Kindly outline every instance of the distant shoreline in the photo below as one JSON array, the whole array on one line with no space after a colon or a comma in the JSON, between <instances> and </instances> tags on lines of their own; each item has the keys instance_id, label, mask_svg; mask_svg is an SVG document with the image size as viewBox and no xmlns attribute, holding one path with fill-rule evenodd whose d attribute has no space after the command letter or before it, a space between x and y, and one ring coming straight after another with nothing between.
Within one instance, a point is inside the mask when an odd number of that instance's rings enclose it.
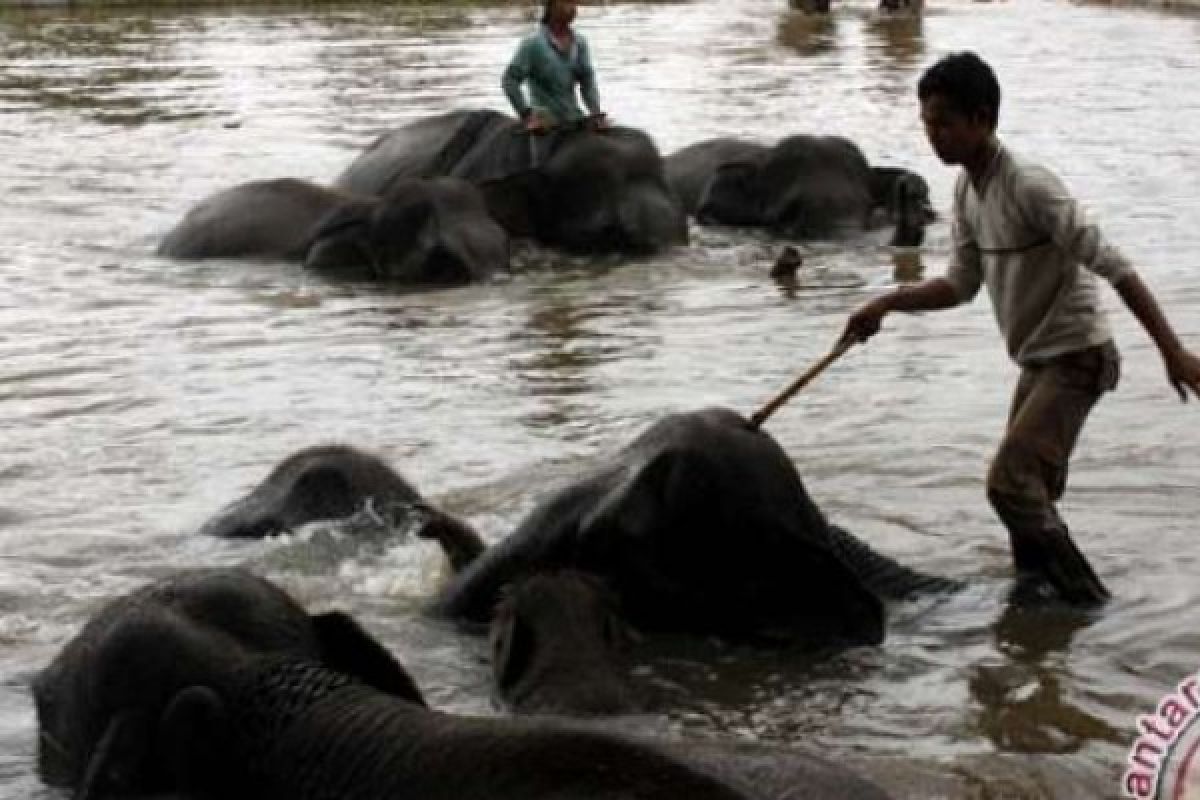
<instances>
[{"instance_id":1,"label":"distant shoreline","mask_svg":"<svg viewBox=\"0 0 1200 800\"><path fill-rule=\"evenodd\" d=\"M1200 0L1071 0L1077 4L1092 6L1107 6L1121 8L1135 8L1189 11L1200 11Z\"/></svg>"},{"instance_id":2,"label":"distant shoreline","mask_svg":"<svg viewBox=\"0 0 1200 800\"><path fill-rule=\"evenodd\" d=\"M0 13L7 11L128 9L163 10L199 10L225 8L290 8L294 9L351 6L390 6L397 7L436 6L440 7L453 6L469 7L492 6L508 6L523 7L532 5L532 0L429 0L0 0Z\"/></svg>"},{"instance_id":3,"label":"distant shoreline","mask_svg":"<svg viewBox=\"0 0 1200 800\"><path fill-rule=\"evenodd\" d=\"M229 8L305 8L351 6L436 6L487 7L504 6L529 7L536 4L536 0L0 0L0 14L7 11L133 9L158 10L168 9L173 10ZM1066 0L1080 5L1200 12L1200 0ZM666 3L684 3L688 0L657 0ZM835 14L838 6L844 0L832 0ZM939 0L925 0L929 5L937 6ZM781 10L787 7L787 0L780 0Z\"/></svg>"}]
</instances>

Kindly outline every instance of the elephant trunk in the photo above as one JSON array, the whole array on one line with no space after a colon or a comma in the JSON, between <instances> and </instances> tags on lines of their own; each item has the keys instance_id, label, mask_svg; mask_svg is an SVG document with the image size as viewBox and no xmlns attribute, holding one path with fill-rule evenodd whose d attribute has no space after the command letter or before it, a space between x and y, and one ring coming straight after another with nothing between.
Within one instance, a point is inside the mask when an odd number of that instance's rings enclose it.
<instances>
[{"instance_id":1,"label":"elephant trunk","mask_svg":"<svg viewBox=\"0 0 1200 800\"><path fill-rule=\"evenodd\" d=\"M903 600L917 593L930 592L956 591L964 585L959 581L914 570L874 550L866 543L839 526L830 524L828 528L831 549L838 559L855 574L868 590L885 600Z\"/></svg>"},{"instance_id":2,"label":"elephant trunk","mask_svg":"<svg viewBox=\"0 0 1200 800\"><path fill-rule=\"evenodd\" d=\"M572 797L636 797L642 800L747 800L748 794L703 771L645 745L610 734L553 724L454 717L399 702L320 667L293 662L267 667L228 695L213 691L192 719L200 721L200 735L221 734L229 760L221 783L222 796L252 797L256 800L377 800L384 797L455 798L459 800L520 797L532 800ZM204 731L205 719L229 720L221 729ZM212 714L213 697L222 705Z\"/></svg>"}]
</instances>

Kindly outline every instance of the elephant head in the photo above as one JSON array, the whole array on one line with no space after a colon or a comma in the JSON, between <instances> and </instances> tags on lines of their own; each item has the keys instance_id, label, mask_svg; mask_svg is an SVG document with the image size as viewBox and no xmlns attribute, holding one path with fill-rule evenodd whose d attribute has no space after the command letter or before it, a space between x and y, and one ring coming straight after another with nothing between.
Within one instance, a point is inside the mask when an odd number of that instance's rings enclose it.
<instances>
[{"instance_id":1,"label":"elephant head","mask_svg":"<svg viewBox=\"0 0 1200 800\"><path fill-rule=\"evenodd\" d=\"M44 780L52 785L75 787L78 797L163 791L173 788L163 731L164 720L176 694L192 685L207 683L262 658L301 658L357 677L382 692L419 701L415 684L389 653L350 618L339 612L311 615L271 583L242 569L209 569L181 573L120 598L103 608L35 679L33 688L39 728L38 765Z\"/></svg>"},{"instance_id":2,"label":"elephant head","mask_svg":"<svg viewBox=\"0 0 1200 800\"><path fill-rule=\"evenodd\" d=\"M305 267L344 274L354 273L397 282L442 285L462 284L484 279L508 264L508 235L491 217L478 190L466 182L451 177L423 180L413 179L396 182L382 198L356 200L339 205L315 226L304 259Z\"/></svg>"},{"instance_id":3,"label":"elephant head","mask_svg":"<svg viewBox=\"0 0 1200 800\"><path fill-rule=\"evenodd\" d=\"M403 513L423 502L420 493L378 457L346 445L321 445L296 452L278 464L263 481L244 497L231 504L203 526L202 533L225 538L256 538L290 531L311 521L347 517L361 510L369 503L377 513Z\"/></svg>"},{"instance_id":4,"label":"elephant head","mask_svg":"<svg viewBox=\"0 0 1200 800\"><path fill-rule=\"evenodd\" d=\"M621 127L605 131L573 130L550 133L546 142L533 144L548 153L537 165L486 181L481 185L493 216L513 235L526 236L572 252L591 253L619 252L637 254L653 253L687 240L686 218L677 197L666 183L659 154L652 141L641 132ZM509 132L502 136L521 141Z\"/></svg>"},{"instance_id":5,"label":"elephant head","mask_svg":"<svg viewBox=\"0 0 1200 800\"><path fill-rule=\"evenodd\" d=\"M631 633L618 611L616 597L594 576L568 570L535 574L506 587L492 619L490 629L493 675L497 696L513 710L522 713L552 713L576 716L628 713L639 709L640 701L623 672L619 659Z\"/></svg>"},{"instance_id":6,"label":"elephant head","mask_svg":"<svg viewBox=\"0 0 1200 800\"><path fill-rule=\"evenodd\" d=\"M433 507L406 481L378 457L346 445L324 445L303 449L280 462L263 481L246 495L228 506L202 527L201 533L226 538L257 538L290 531L312 521L341 519L365 510L380 517L382 522L392 527L411 526L416 535L436 540L441 543L452 563L461 567L485 548L481 539L469 525Z\"/></svg>"},{"instance_id":7,"label":"elephant head","mask_svg":"<svg viewBox=\"0 0 1200 800\"><path fill-rule=\"evenodd\" d=\"M936 218L930 199L930 189L924 178L906 169L890 167L872 167L871 190L875 205L884 211L888 220L896 226L891 242L893 246L912 247L919 246L923 240L925 227Z\"/></svg>"}]
</instances>

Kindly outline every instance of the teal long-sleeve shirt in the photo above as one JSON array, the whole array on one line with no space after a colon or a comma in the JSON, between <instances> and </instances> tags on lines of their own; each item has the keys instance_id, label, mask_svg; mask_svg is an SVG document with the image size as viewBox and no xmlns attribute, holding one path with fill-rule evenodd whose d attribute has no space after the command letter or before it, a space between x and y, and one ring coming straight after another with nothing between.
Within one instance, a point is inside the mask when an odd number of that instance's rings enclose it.
<instances>
[{"instance_id":1,"label":"teal long-sleeve shirt","mask_svg":"<svg viewBox=\"0 0 1200 800\"><path fill-rule=\"evenodd\" d=\"M587 42L582 35L574 32L572 46L565 54L556 47L545 25L541 25L537 31L527 36L521 41L511 62L504 72L502 85L505 93L517 114L523 118L532 108L547 116L555 124L577 120L584 116L576 101L574 86L578 83L584 104L592 115L600 112L600 102ZM522 87L527 81L529 90L528 101Z\"/></svg>"}]
</instances>

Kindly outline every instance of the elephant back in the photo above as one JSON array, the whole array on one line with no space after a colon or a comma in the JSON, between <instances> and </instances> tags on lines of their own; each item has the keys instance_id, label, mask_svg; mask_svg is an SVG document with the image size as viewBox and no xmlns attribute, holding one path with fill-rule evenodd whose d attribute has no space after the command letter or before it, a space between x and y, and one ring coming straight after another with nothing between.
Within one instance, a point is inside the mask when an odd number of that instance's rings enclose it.
<instances>
[{"instance_id":1,"label":"elephant back","mask_svg":"<svg viewBox=\"0 0 1200 800\"><path fill-rule=\"evenodd\" d=\"M620 180L632 182L644 179L664 178L665 173L663 160L653 140L643 131L627 127L614 127L602 132L585 130L573 131L562 136L547 161L546 168L553 173L581 176L589 174L589 166L602 166L615 172Z\"/></svg>"},{"instance_id":2,"label":"elephant back","mask_svg":"<svg viewBox=\"0 0 1200 800\"><path fill-rule=\"evenodd\" d=\"M761 195L765 201L764 218L767 225L800 235L818 235L844 228L860 230L866 225L874 200L872 192L873 175L865 158L857 146L843 137L796 135L781 140L764 159L759 175Z\"/></svg>"},{"instance_id":3,"label":"elephant back","mask_svg":"<svg viewBox=\"0 0 1200 800\"><path fill-rule=\"evenodd\" d=\"M460 164L498 129L510 127L514 122L506 115L491 110L459 110L415 121L378 137L335 181L335 186L358 193L375 196L385 195L394 183L407 178L423 178L458 173Z\"/></svg>"},{"instance_id":4,"label":"elephant back","mask_svg":"<svg viewBox=\"0 0 1200 800\"><path fill-rule=\"evenodd\" d=\"M670 186L679 197L687 214L695 214L701 203L704 193L716 170L723 164L739 162L757 162L768 152L767 146L741 138L724 137L697 142L673 153L665 159L665 174Z\"/></svg>"},{"instance_id":5,"label":"elephant back","mask_svg":"<svg viewBox=\"0 0 1200 800\"><path fill-rule=\"evenodd\" d=\"M346 194L302 180L288 178L246 183L221 191L203 200L188 212L182 221L164 237L158 248L159 255L182 259L246 257L283 258L300 258L308 241L310 228L335 208L351 199Z\"/></svg>"},{"instance_id":6,"label":"elephant back","mask_svg":"<svg viewBox=\"0 0 1200 800\"><path fill-rule=\"evenodd\" d=\"M531 140L532 134L526 133L515 119L497 114L478 127L471 147L462 151L461 155L445 173L476 184L503 179L530 169L535 161L532 148L542 144Z\"/></svg>"}]
</instances>

